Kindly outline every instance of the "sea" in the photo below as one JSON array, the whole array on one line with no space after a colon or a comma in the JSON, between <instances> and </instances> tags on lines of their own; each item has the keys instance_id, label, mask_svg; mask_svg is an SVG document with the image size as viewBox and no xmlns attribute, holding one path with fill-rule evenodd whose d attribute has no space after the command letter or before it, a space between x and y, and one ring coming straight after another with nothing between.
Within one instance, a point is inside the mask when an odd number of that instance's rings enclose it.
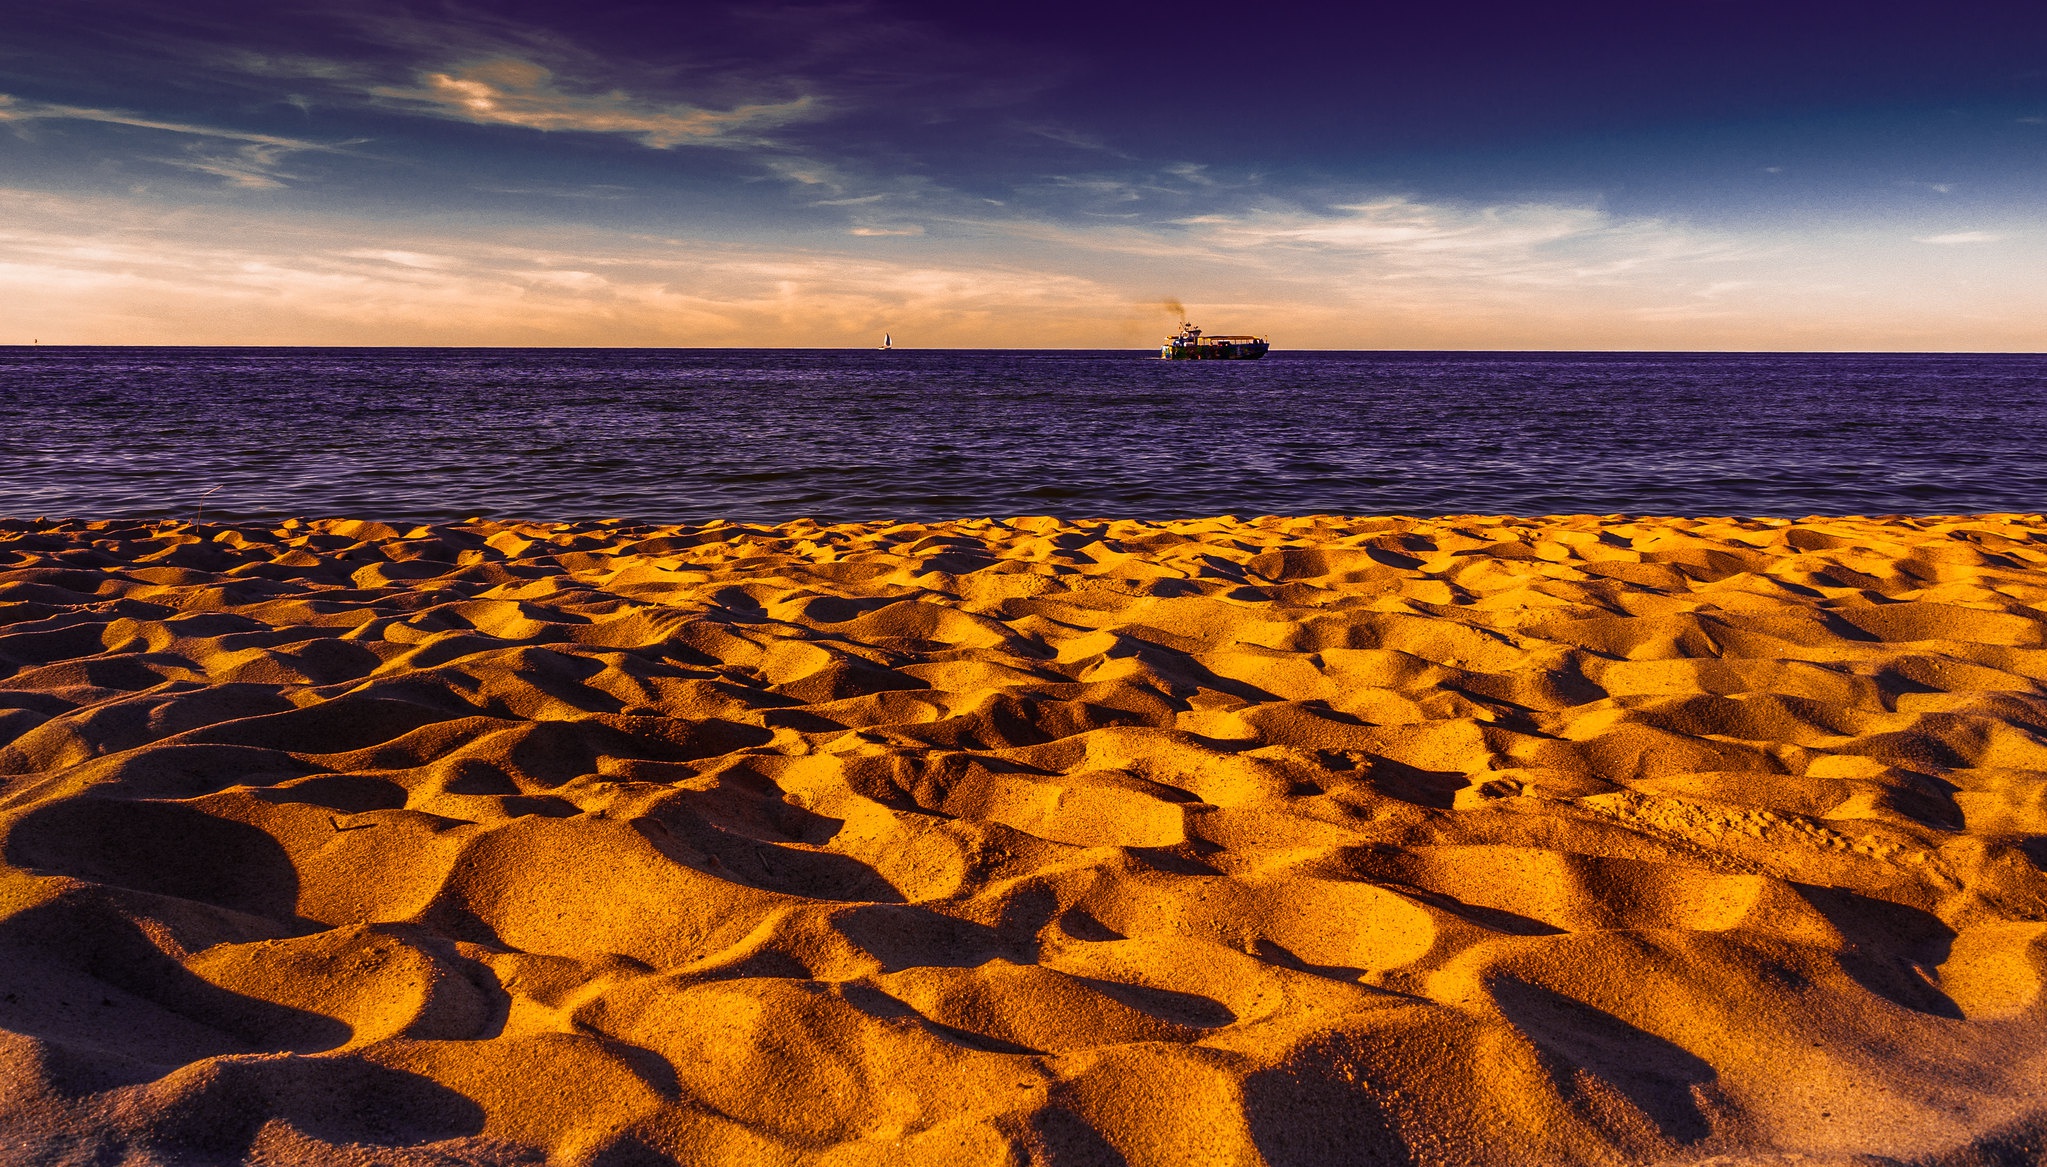
<instances>
[{"instance_id":1,"label":"sea","mask_svg":"<svg viewBox=\"0 0 2047 1167\"><path fill-rule=\"evenodd\" d=\"M1603 514L1775 516L2037 512L2047 506L2047 355L1719 354L1516 352L1277 352L1253 362L1171 362L1137 351L965 351L279 348L64 348L0 348L0 517L268 519L343 516L397 521L626 519L646 522L923 519L1050 514L1070 518L1291 514Z\"/></svg>"}]
</instances>

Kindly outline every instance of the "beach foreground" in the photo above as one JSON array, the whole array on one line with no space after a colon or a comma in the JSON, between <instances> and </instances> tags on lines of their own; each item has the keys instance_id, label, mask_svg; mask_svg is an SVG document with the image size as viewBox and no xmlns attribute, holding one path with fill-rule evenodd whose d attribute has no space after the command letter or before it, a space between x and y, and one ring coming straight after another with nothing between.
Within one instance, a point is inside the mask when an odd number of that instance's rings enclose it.
<instances>
[{"instance_id":1,"label":"beach foreground","mask_svg":"<svg viewBox=\"0 0 2047 1167\"><path fill-rule=\"evenodd\" d=\"M66 1163L1379 1164L1721 1162L2004 1164L2047 1153L2047 521L2001 517L1889 520L1311 519L742 526L0 523L0 1161Z\"/></svg>"}]
</instances>

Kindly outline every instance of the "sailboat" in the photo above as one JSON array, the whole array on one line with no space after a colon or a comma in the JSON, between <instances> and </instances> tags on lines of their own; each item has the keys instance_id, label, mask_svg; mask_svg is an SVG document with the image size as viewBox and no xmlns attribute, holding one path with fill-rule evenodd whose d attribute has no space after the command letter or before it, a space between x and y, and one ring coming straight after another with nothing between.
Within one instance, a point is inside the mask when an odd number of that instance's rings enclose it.
<instances>
[{"instance_id":1,"label":"sailboat","mask_svg":"<svg viewBox=\"0 0 2047 1167\"><path fill-rule=\"evenodd\" d=\"M885 333L883 345L880 347L882 351L890 351L892 348L892 340L890 334Z\"/></svg>"}]
</instances>

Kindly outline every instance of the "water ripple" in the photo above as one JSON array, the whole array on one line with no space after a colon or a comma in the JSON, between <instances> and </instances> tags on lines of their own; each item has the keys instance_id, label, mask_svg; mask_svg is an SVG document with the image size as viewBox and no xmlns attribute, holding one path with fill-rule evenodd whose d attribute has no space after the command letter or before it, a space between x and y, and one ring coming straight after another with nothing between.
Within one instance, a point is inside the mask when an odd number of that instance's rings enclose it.
<instances>
[{"instance_id":1,"label":"water ripple","mask_svg":"<svg viewBox=\"0 0 2047 1167\"><path fill-rule=\"evenodd\" d=\"M0 350L0 513L17 516L163 516L205 511L226 519L348 514L396 519L622 517L648 520L926 518L1052 512L1073 516L1299 513L1927 513L2041 509L2047 502L2047 357L2024 355L1282 353L1254 363L1168 363L1125 352L868 352L755 350L20 349Z\"/></svg>"}]
</instances>

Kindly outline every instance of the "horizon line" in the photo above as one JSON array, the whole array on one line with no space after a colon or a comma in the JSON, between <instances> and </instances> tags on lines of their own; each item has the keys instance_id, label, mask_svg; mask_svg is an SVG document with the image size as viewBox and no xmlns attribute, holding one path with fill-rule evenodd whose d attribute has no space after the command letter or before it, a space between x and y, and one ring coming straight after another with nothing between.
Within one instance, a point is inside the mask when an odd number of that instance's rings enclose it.
<instances>
[{"instance_id":1,"label":"horizon line","mask_svg":"<svg viewBox=\"0 0 2047 1167\"><path fill-rule=\"evenodd\" d=\"M1002 346L968 347L858 346L720 345L623 345L449 344L445 345L242 343L131 344L10 342L0 344L0 350L289 350L615 352L988 353L1156 353L1155 347L1024 347ZM1965 356L2047 356L2047 349L1818 349L1540 348L1274 348L1267 356L1310 354L1424 354L1447 353L1496 354L1714 355Z\"/></svg>"}]
</instances>

